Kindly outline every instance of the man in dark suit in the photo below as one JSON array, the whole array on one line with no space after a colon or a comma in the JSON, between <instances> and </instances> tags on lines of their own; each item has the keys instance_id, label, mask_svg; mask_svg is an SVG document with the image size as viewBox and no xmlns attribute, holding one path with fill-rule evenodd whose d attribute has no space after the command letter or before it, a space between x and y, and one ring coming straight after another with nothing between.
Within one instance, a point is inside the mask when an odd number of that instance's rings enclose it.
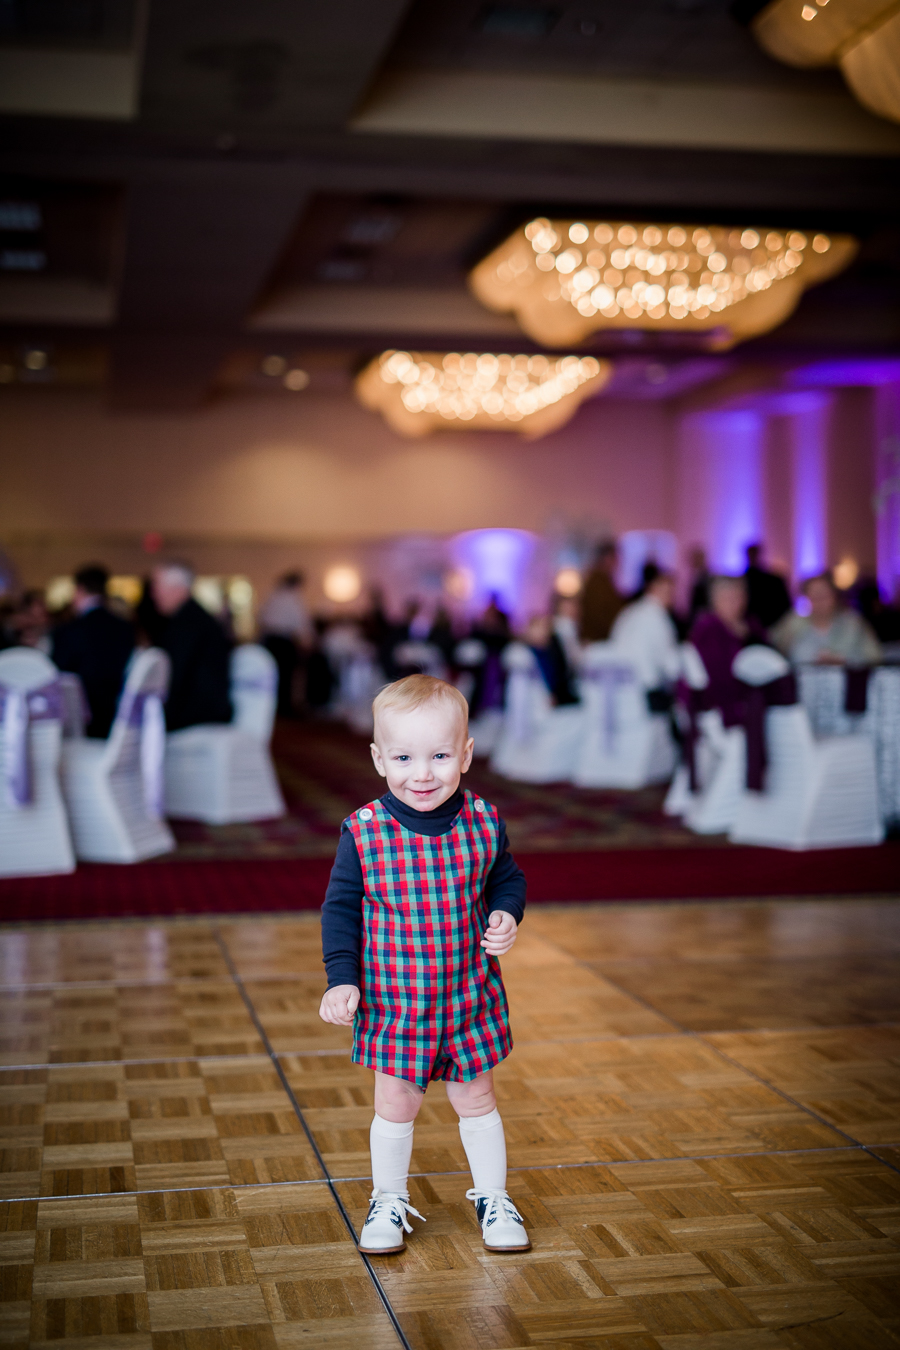
<instances>
[{"instance_id":1,"label":"man in dark suit","mask_svg":"<svg viewBox=\"0 0 900 1350\"><path fill-rule=\"evenodd\" d=\"M172 731L199 724L228 723L233 719L229 691L229 665L230 645L222 625L191 597L193 574L189 567L180 563L168 563L155 569L152 579L152 595L157 608L167 621L159 644L169 655L172 668L169 692L165 707L167 730Z\"/></svg>"},{"instance_id":2,"label":"man in dark suit","mask_svg":"<svg viewBox=\"0 0 900 1350\"><path fill-rule=\"evenodd\" d=\"M770 628L791 609L791 598L786 584L782 577L765 569L763 565L763 547L759 542L748 546L746 550L747 568L744 575L747 587L747 602L746 615L755 619L766 629Z\"/></svg>"},{"instance_id":3,"label":"man in dark suit","mask_svg":"<svg viewBox=\"0 0 900 1350\"><path fill-rule=\"evenodd\" d=\"M90 711L86 734L94 738L107 738L113 721L127 666L135 645L134 629L130 622L110 612L105 602L109 574L103 566L93 564L81 568L76 574L73 606L76 617L57 628L53 636L52 659L60 670L78 675L83 685Z\"/></svg>"}]
</instances>

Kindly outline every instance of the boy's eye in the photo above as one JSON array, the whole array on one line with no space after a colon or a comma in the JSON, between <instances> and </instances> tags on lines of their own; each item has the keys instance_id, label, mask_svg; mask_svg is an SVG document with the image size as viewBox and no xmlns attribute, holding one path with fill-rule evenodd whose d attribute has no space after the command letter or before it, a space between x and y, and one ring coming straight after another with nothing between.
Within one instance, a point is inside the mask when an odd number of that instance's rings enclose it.
<instances>
[{"instance_id":1,"label":"boy's eye","mask_svg":"<svg viewBox=\"0 0 900 1350\"><path fill-rule=\"evenodd\" d=\"M436 759L442 759L447 758L450 756L445 752L439 752L433 757Z\"/></svg>"},{"instance_id":2,"label":"boy's eye","mask_svg":"<svg viewBox=\"0 0 900 1350\"><path fill-rule=\"evenodd\" d=\"M402 754L394 757L399 762L403 762L407 761L410 757L408 755Z\"/></svg>"}]
</instances>

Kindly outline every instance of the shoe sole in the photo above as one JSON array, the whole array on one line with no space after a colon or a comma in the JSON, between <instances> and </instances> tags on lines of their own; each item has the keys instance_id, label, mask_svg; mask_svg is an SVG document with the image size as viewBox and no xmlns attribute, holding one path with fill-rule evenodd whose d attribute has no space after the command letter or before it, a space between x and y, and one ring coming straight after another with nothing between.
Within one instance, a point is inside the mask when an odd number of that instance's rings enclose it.
<instances>
[{"instance_id":1,"label":"shoe sole","mask_svg":"<svg viewBox=\"0 0 900 1350\"><path fill-rule=\"evenodd\" d=\"M506 1246L502 1247L492 1246L485 1242L483 1244L486 1251L498 1254L502 1254L524 1252L531 1250L532 1246L530 1242L517 1246Z\"/></svg>"},{"instance_id":2,"label":"shoe sole","mask_svg":"<svg viewBox=\"0 0 900 1350\"><path fill-rule=\"evenodd\" d=\"M379 1248L377 1249L367 1248L358 1243L358 1251L362 1254L369 1256L383 1256L401 1253L406 1250L405 1242L397 1246L390 1248Z\"/></svg>"}]
</instances>

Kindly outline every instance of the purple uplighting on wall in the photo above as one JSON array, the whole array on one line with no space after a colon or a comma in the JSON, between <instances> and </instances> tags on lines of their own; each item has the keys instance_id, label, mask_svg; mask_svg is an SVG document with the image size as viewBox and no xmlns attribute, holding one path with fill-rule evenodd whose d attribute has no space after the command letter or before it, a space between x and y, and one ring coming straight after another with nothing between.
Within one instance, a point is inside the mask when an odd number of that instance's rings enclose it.
<instances>
[{"instance_id":1,"label":"purple uplighting on wall","mask_svg":"<svg viewBox=\"0 0 900 1350\"><path fill-rule=\"evenodd\" d=\"M886 599L893 600L900 594L900 380L879 388L876 395L876 452L874 505L876 520L877 565L879 586Z\"/></svg>"},{"instance_id":2,"label":"purple uplighting on wall","mask_svg":"<svg viewBox=\"0 0 900 1350\"><path fill-rule=\"evenodd\" d=\"M826 441L830 409L828 398L818 398L812 405L791 415L793 547L793 570L796 578L808 577L823 571L827 565L827 464Z\"/></svg>"},{"instance_id":3,"label":"purple uplighting on wall","mask_svg":"<svg viewBox=\"0 0 900 1350\"><path fill-rule=\"evenodd\" d=\"M681 514L686 521L694 523L690 531L704 541L713 571L735 574L744 571L746 546L763 535L763 483L764 419L753 411L716 411L690 415L682 424L681 458L684 499Z\"/></svg>"},{"instance_id":4,"label":"purple uplighting on wall","mask_svg":"<svg viewBox=\"0 0 900 1350\"><path fill-rule=\"evenodd\" d=\"M451 544L452 555L457 566L465 569L471 575L473 586L471 602L476 611L484 608L492 594L499 595L502 607L508 612L519 615L526 611L531 600L529 592L529 568L537 541L530 532L514 529L496 528L468 531L455 537Z\"/></svg>"},{"instance_id":5,"label":"purple uplighting on wall","mask_svg":"<svg viewBox=\"0 0 900 1350\"><path fill-rule=\"evenodd\" d=\"M866 359L845 359L821 361L795 369L788 374L787 381L793 387L858 387L865 386L876 387L900 381L900 360L870 358Z\"/></svg>"}]
</instances>

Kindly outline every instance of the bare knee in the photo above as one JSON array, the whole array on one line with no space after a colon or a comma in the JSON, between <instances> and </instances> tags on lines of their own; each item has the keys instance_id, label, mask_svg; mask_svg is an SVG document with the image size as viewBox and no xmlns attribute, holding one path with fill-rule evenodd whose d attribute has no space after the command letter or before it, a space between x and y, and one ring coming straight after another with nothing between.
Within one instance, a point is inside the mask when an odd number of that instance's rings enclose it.
<instances>
[{"instance_id":1,"label":"bare knee","mask_svg":"<svg viewBox=\"0 0 900 1350\"><path fill-rule=\"evenodd\" d=\"M460 1118L471 1118L485 1115L497 1108L491 1073L488 1072L469 1082L447 1082L446 1086L449 1099Z\"/></svg>"},{"instance_id":2,"label":"bare knee","mask_svg":"<svg viewBox=\"0 0 900 1350\"><path fill-rule=\"evenodd\" d=\"M415 1120L421 1106L424 1094L416 1085L400 1078L376 1071L375 1078L375 1111L383 1119L396 1123L406 1123Z\"/></svg>"}]
</instances>

